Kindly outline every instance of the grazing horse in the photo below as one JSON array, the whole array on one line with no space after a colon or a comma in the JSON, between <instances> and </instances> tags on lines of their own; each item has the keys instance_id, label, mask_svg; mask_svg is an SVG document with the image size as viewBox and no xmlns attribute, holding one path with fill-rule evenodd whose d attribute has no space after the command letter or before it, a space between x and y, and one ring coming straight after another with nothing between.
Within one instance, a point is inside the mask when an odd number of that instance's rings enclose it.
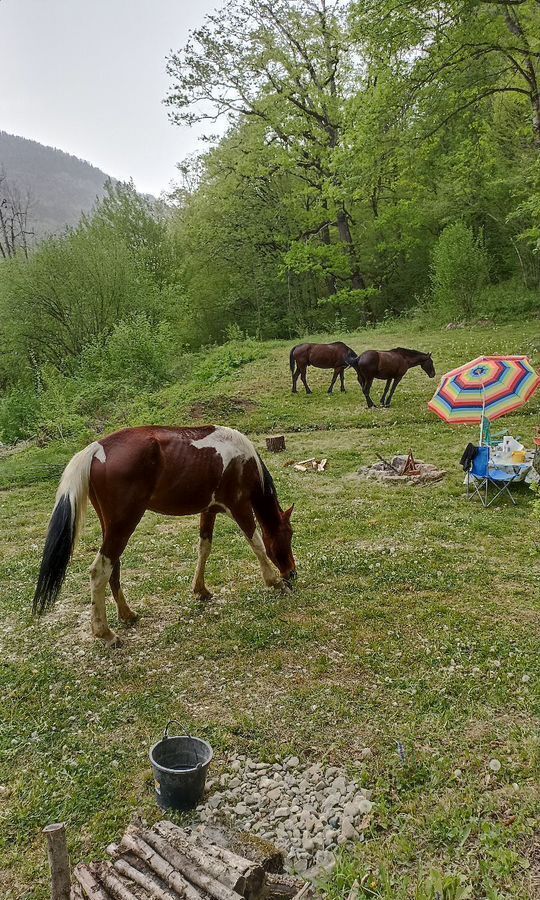
<instances>
[{"instance_id":1,"label":"grazing horse","mask_svg":"<svg viewBox=\"0 0 540 900\"><path fill-rule=\"evenodd\" d=\"M327 393L332 394L334 385L339 374L341 385L341 391L345 392L344 377L344 372L347 367L351 366L355 367L355 362L357 358L356 352L341 341L327 344L318 344L306 343L295 346L290 353L290 368L292 376L292 393L297 393L297 385L298 377L302 379L307 395L312 393L307 382L306 371L309 365L325 369L333 368L334 372L332 380Z\"/></svg>"},{"instance_id":2,"label":"grazing horse","mask_svg":"<svg viewBox=\"0 0 540 900\"><path fill-rule=\"evenodd\" d=\"M219 426L184 428L148 426L122 430L89 445L70 460L62 476L48 530L33 606L35 612L42 613L54 603L60 591L74 547L82 526L89 496L101 523L103 538L100 549L90 569L92 603L91 618L92 634L113 647L120 642L107 623L105 601L108 582L117 605L120 619L129 624L137 618L126 602L120 583L120 559L130 537L147 509L172 517L200 513L199 556L193 584L193 592L201 601L212 597L205 584L205 567L211 548L215 520L218 513L227 512L239 526L259 561L265 583L269 586L284 587L297 575L291 547L292 533L290 522L292 508L282 512L272 478L251 442L237 430Z\"/></svg>"},{"instance_id":3,"label":"grazing horse","mask_svg":"<svg viewBox=\"0 0 540 900\"><path fill-rule=\"evenodd\" d=\"M435 370L431 354L399 347L388 351L367 350L356 358L354 366L357 372L359 382L369 409L375 406L369 394L374 378L386 380L386 384L381 400L381 405L389 408L395 389L410 367L420 366L431 379L435 376Z\"/></svg>"}]
</instances>

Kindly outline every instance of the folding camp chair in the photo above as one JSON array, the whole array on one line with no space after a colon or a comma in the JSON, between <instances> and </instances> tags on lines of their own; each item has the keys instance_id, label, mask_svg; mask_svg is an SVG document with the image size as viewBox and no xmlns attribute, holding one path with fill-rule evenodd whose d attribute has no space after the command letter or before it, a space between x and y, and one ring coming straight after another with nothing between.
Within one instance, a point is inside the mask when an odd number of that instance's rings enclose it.
<instances>
[{"instance_id":1,"label":"folding camp chair","mask_svg":"<svg viewBox=\"0 0 540 900\"><path fill-rule=\"evenodd\" d=\"M470 499L477 494L485 508L491 506L500 495L506 493L513 505L517 505L510 491L510 484L520 476L502 470L489 467L490 450L488 446L478 447L470 468L467 471L467 498ZM488 493L490 485L497 491L490 500Z\"/></svg>"}]
</instances>

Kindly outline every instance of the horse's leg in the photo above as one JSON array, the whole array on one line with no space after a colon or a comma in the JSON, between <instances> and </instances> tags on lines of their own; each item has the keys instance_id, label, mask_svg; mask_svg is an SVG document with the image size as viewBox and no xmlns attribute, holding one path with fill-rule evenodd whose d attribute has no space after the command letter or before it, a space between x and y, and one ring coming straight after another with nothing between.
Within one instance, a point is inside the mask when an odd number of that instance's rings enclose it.
<instances>
[{"instance_id":1,"label":"horse's leg","mask_svg":"<svg viewBox=\"0 0 540 900\"><path fill-rule=\"evenodd\" d=\"M206 563L211 551L214 526L217 513L214 511L206 510L201 513L200 522L199 555L195 574L192 586L193 591L199 601L208 600L213 596L207 588L205 582L205 569Z\"/></svg>"},{"instance_id":2,"label":"horse's leg","mask_svg":"<svg viewBox=\"0 0 540 900\"><path fill-rule=\"evenodd\" d=\"M135 624L138 620L138 615L129 606L126 601L121 585L120 577L121 567L120 558L114 563L111 576L109 582L113 596L117 606L119 618L127 625Z\"/></svg>"},{"instance_id":3,"label":"horse's leg","mask_svg":"<svg viewBox=\"0 0 540 900\"><path fill-rule=\"evenodd\" d=\"M403 376L399 376L395 378L394 379L394 380L390 393L386 402L386 406L389 407L393 396L397 386L400 382L401 381Z\"/></svg>"},{"instance_id":4,"label":"horse's leg","mask_svg":"<svg viewBox=\"0 0 540 900\"><path fill-rule=\"evenodd\" d=\"M343 367L339 370L340 384L341 382L340 388L341 392L345 392L347 390L345 389L344 374L345 368Z\"/></svg>"},{"instance_id":5,"label":"horse's leg","mask_svg":"<svg viewBox=\"0 0 540 900\"><path fill-rule=\"evenodd\" d=\"M381 406L385 406L386 396L391 384L392 380L392 378L387 378L383 394L380 401L381 405Z\"/></svg>"},{"instance_id":6,"label":"horse's leg","mask_svg":"<svg viewBox=\"0 0 540 900\"><path fill-rule=\"evenodd\" d=\"M337 379L339 373L339 369L337 367L334 371L333 377L330 385L328 389L328 393L332 395L334 385Z\"/></svg>"},{"instance_id":7,"label":"horse's leg","mask_svg":"<svg viewBox=\"0 0 540 900\"><path fill-rule=\"evenodd\" d=\"M307 366L304 366L300 371L300 377L305 388L307 394L311 394L312 392L307 382L306 371L307 373Z\"/></svg>"},{"instance_id":8,"label":"horse's leg","mask_svg":"<svg viewBox=\"0 0 540 900\"><path fill-rule=\"evenodd\" d=\"M229 510L232 516L244 534L250 546L258 559L264 581L268 587L282 587L284 583L279 573L267 555L263 540L257 528L256 522L251 504L244 502Z\"/></svg>"},{"instance_id":9,"label":"horse's leg","mask_svg":"<svg viewBox=\"0 0 540 900\"><path fill-rule=\"evenodd\" d=\"M373 377L366 377L364 385L362 387L367 404L368 408L372 408L376 406L372 400L370 396L370 392L373 382Z\"/></svg>"},{"instance_id":10,"label":"horse's leg","mask_svg":"<svg viewBox=\"0 0 540 900\"><path fill-rule=\"evenodd\" d=\"M109 628L106 612L106 592L107 584L113 577L115 566L119 561L130 537L144 513L144 509L134 512L121 522L112 522L105 520L103 541L100 550L97 554L90 569L92 603L91 618L91 626L94 637L102 639L111 647L117 647L121 643L117 635ZM133 615L126 603L126 610ZM119 579L119 566L117 572ZM120 603L118 605L120 614Z\"/></svg>"},{"instance_id":11,"label":"horse's leg","mask_svg":"<svg viewBox=\"0 0 540 900\"><path fill-rule=\"evenodd\" d=\"M300 369L297 363L296 366L296 371L293 373L292 378L292 393L297 393L297 382L300 375Z\"/></svg>"}]
</instances>

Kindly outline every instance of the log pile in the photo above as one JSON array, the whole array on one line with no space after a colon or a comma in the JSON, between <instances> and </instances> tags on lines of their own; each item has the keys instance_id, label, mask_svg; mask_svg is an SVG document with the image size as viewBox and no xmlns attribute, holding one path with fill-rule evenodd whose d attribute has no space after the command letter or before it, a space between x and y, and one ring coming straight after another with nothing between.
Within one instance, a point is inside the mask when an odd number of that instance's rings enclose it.
<instances>
[{"instance_id":1,"label":"log pile","mask_svg":"<svg viewBox=\"0 0 540 900\"><path fill-rule=\"evenodd\" d=\"M270 871L275 865L275 854L255 862L211 841L206 835L190 835L183 829L169 821L160 821L151 828L138 822L130 826L119 844L110 845L107 849L111 861L88 864L80 863L74 869L70 900L180 900L291 900L308 900L314 894L310 884L291 876Z\"/></svg>"}]
</instances>

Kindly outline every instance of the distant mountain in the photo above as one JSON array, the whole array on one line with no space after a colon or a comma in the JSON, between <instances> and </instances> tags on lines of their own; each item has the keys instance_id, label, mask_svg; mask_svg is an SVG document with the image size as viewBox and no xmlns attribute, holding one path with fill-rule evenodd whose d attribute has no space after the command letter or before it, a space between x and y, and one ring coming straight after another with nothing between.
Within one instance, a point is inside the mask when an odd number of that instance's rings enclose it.
<instances>
[{"instance_id":1,"label":"distant mountain","mask_svg":"<svg viewBox=\"0 0 540 900\"><path fill-rule=\"evenodd\" d=\"M99 197L104 193L104 185L108 177L104 172L88 163L62 151L34 141L0 131L0 168L3 168L11 185L16 186L24 193L29 189L33 200L30 221L38 238L62 231L66 225L76 225L83 212L89 212Z\"/></svg>"}]
</instances>

